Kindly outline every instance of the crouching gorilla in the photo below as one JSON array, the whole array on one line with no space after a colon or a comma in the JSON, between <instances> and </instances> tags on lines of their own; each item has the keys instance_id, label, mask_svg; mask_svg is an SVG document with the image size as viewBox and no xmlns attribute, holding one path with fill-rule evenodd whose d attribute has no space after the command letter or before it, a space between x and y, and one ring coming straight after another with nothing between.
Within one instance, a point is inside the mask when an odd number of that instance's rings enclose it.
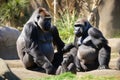
<instances>
[{"instance_id":1,"label":"crouching gorilla","mask_svg":"<svg viewBox=\"0 0 120 80\"><path fill-rule=\"evenodd\" d=\"M23 63L26 69L31 69L31 70L37 67L40 68L44 69L46 73L50 74L54 74L54 66L57 67L51 63L56 61L56 63L53 63L58 65L57 66L62 62L59 61L59 63L55 60L53 59L57 56L55 55L59 56L60 60L62 60L62 55L61 50L64 46L64 42L60 39L57 28L56 27L51 25L51 17L47 10L46 9L39 7L41 8L36 9L30 18L24 26L22 31L16 42L17 46L18 55L19 57ZM54 46L56 46L58 51L54 56Z\"/></svg>"},{"instance_id":2,"label":"crouching gorilla","mask_svg":"<svg viewBox=\"0 0 120 80\"><path fill-rule=\"evenodd\" d=\"M74 60L74 63L76 67L77 72L78 71L87 71L95 69L107 69L109 68L109 64L110 58L111 49L108 45L108 43L106 39L105 39L103 35L98 29L91 26L89 22L85 19L81 18L83 19L78 19L75 23L74 28L75 36L74 43L72 44L68 44L67 47L62 48L64 49L62 50L67 51L67 55L71 55L71 54L71 50L73 53L72 53L73 54L77 56L73 56ZM63 57L63 61L64 63L64 59ZM72 50L74 49L74 52ZM70 59L69 56L68 58ZM75 49L73 48L77 48Z\"/></svg>"}]
</instances>

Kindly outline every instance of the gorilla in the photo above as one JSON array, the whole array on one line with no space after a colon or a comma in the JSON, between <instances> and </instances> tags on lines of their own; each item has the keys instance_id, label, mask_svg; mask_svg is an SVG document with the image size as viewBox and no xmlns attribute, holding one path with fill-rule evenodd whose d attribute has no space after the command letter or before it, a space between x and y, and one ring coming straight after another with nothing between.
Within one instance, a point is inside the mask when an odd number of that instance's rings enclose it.
<instances>
[{"instance_id":1,"label":"gorilla","mask_svg":"<svg viewBox=\"0 0 120 80\"><path fill-rule=\"evenodd\" d=\"M75 61L76 54L72 54L74 53L78 53L75 51L77 51L75 47L69 45L72 45L70 44L68 45L67 45L62 49L63 51L64 52L63 56L63 60L61 64L58 68L56 72L57 75L65 72L70 72L74 74L76 74L76 70ZM66 50L70 50L71 51L68 51ZM72 48L73 49L71 49L71 48ZM63 49L64 49L65 50L63 50Z\"/></svg>"},{"instance_id":2,"label":"gorilla","mask_svg":"<svg viewBox=\"0 0 120 80\"><path fill-rule=\"evenodd\" d=\"M16 42L18 55L20 59L23 63L26 69L28 69L32 70L36 68L40 68L44 70L46 74L54 74L54 65L55 67L57 66L61 63L62 59L62 51L61 51L64 46L64 42L60 39L58 31L56 27L51 25L51 17L48 11L45 9L41 7L39 7L39 8L35 10L30 18L26 23L24 26L22 31ZM57 49L57 53L54 53L54 47L58 48ZM56 58L56 54L58 58L59 56L59 59ZM58 60L55 60L56 59ZM53 63L55 64L52 64ZM56 64L58 65L55 65Z\"/></svg>"},{"instance_id":3,"label":"gorilla","mask_svg":"<svg viewBox=\"0 0 120 80\"><path fill-rule=\"evenodd\" d=\"M75 34L76 36L75 41L75 45L79 47L77 47L78 49L77 56L81 66L80 68L80 70L82 66L82 70L86 71L95 69L99 68L97 69L107 69L109 68L109 64L110 58L111 49L108 45L108 42L106 38L105 40L105 38L101 32L102 31L100 31L96 28L92 27L90 23L87 20L83 19L78 19L76 23L75 24Z\"/></svg>"},{"instance_id":4,"label":"gorilla","mask_svg":"<svg viewBox=\"0 0 120 80\"><path fill-rule=\"evenodd\" d=\"M76 55L77 56L73 56L74 60L74 63L76 67L77 72L78 71L86 71L93 70L98 68L99 69L107 69L109 68L109 64L110 58L111 49L108 45L108 42L103 35L97 28L92 27L92 26L86 19L82 18L80 19L79 19L75 22L74 29L75 36L74 43L72 44L68 44L67 47L63 48L65 52L66 51L67 51L67 55L70 54L71 54L71 50L74 48L77 48L73 50L75 51L73 52L72 50L72 54ZM64 63L64 59L63 57L63 61ZM68 58L70 59L69 56Z\"/></svg>"},{"instance_id":5,"label":"gorilla","mask_svg":"<svg viewBox=\"0 0 120 80\"><path fill-rule=\"evenodd\" d=\"M88 31L88 37L84 39L84 40L81 45L81 46L78 47L78 50L77 55L80 61L82 67L84 71L90 71L88 70L98 69L96 68L101 69L108 69L110 58L111 48L107 45L108 43L107 41L102 34L97 28L90 28Z\"/></svg>"}]
</instances>

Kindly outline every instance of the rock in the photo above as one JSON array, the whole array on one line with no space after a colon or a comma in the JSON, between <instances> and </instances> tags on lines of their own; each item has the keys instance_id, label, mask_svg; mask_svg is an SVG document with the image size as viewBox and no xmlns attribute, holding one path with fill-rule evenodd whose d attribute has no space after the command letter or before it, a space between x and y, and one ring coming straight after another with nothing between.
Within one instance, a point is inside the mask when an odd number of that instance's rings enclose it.
<instances>
[{"instance_id":1,"label":"rock","mask_svg":"<svg viewBox=\"0 0 120 80\"><path fill-rule=\"evenodd\" d=\"M13 74L8 66L4 61L4 60L0 58L0 80L20 80L17 76Z\"/></svg>"},{"instance_id":2,"label":"rock","mask_svg":"<svg viewBox=\"0 0 120 80\"><path fill-rule=\"evenodd\" d=\"M17 59L18 57L16 47L16 41L19 35L20 35L20 31L12 27L9 27L3 26L1 27L0 28L0 58L7 59Z\"/></svg>"},{"instance_id":3,"label":"rock","mask_svg":"<svg viewBox=\"0 0 120 80\"><path fill-rule=\"evenodd\" d=\"M110 38L112 39L108 39L109 45L111 47L111 51L112 53L117 52L118 53L120 49L120 38Z\"/></svg>"},{"instance_id":4,"label":"rock","mask_svg":"<svg viewBox=\"0 0 120 80\"><path fill-rule=\"evenodd\" d=\"M82 73L84 72L79 72L76 74L80 76L79 77L83 76L84 75L90 75L99 76L108 77L109 76L120 77L119 73L120 75L120 71L118 70L106 69L102 69L104 70L95 70ZM119 79L118 78L118 80L119 80Z\"/></svg>"},{"instance_id":5,"label":"rock","mask_svg":"<svg viewBox=\"0 0 120 80\"><path fill-rule=\"evenodd\" d=\"M41 78L50 76L52 76L45 73L41 73L40 71L34 71L25 69L23 65L21 60L4 60L8 65L13 73L22 80L29 80L30 79L31 80L33 77L33 79L37 78ZM1 80L1 79L0 78L0 80Z\"/></svg>"}]
</instances>

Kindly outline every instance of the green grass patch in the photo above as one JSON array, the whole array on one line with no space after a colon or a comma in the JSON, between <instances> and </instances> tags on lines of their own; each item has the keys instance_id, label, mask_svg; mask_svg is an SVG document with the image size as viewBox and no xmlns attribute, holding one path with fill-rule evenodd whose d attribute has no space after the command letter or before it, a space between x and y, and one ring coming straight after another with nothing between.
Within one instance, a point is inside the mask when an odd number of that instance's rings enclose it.
<instances>
[{"instance_id":1,"label":"green grass patch","mask_svg":"<svg viewBox=\"0 0 120 80\"><path fill-rule=\"evenodd\" d=\"M116 77L113 77L109 76L105 77L101 76L87 75L81 76L83 77L76 76L76 75L69 72L65 73L62 73L64 74L52 76L43 78L31 79L26 79L29 80L120 80Z\"/></svg>"},{"instance_id":2,"label":"green grass patch","mask_svg":"<svg viewBox=\"0 0 120 80\"><path fill-rule=\"evenodd\" d=\"M56 75L48 77L36 79L26 79L29 80L76 80L77 78L75 77L77 76L69 72L59 75Z\"/></svg>"},{"instance_id":3,"label":"green grass patch","mask_svg":"<svg viewBox=\"0 0 120 80\"><path fill-rule=\"evenodd\" d=\"M117 78L109 76L109 77L97 76L90 75L86 75L86 76L81 77L76 80L119 80Z\"/></svg>"}]
</instances>

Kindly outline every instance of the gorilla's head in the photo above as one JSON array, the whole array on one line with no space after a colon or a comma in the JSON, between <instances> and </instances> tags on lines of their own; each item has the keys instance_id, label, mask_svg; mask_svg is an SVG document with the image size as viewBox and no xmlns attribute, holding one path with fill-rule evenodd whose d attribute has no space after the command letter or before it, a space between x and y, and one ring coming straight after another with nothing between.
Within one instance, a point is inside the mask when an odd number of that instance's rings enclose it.
<instances>
[{"instance_id":1,"label":"gorilla's head","mask_svg":"<svg viewBox=\"0 0 120 80\"><path fill-rule=\"evenodd\" d=\"M88 30L91 26L89 22L88 23L87 19L83 18L81 18L77 20L74 25L74 31L76 36L79 37L83 35L85 32L86 34Z\"/></svg>"},{"instance_id":2,"label":"gorilla's head","mask_svg":"<svg viewBox=\"0 0 120 80\"><path fill-rule=\"evenodd\" d=\"M40 8L36 9L29 20L30 21L34 21L36 25L37 24L41 29L41 30L45 31L49 31L51 27L51 16L47 10L45 8L39 7Z\"/></svg>"},{"instance_id":3,"label":"gorilla's head","mask_svg":"<svg viewBox=\"0 0 120 80\"><path fill-rule=\"evenodd\" d=\"M72 61L73 60L74 60L73 56L67 53L63 55L63 60L61 64L63 65L61 66L68 66Z\"/></svg>"}]
</instances>

